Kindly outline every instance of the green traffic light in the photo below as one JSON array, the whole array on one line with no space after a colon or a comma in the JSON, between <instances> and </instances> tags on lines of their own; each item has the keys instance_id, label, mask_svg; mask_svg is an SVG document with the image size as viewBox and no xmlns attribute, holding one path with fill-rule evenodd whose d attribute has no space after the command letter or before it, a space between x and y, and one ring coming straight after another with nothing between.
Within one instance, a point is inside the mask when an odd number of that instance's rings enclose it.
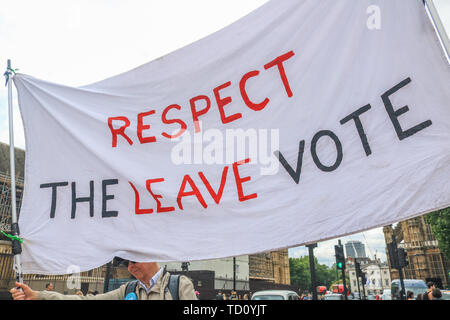
<instances>
[{"instance_id":1,"label":"green traffic light","mask_svg":"<svg viewBox=\"0 0 450 320\"><path fill-rule=\"evenodd\" d=\"M342 269L342 265L343 266L342 262L338 262L337 265L338 268L341 269Z\"/></svg>"}]
</instances>

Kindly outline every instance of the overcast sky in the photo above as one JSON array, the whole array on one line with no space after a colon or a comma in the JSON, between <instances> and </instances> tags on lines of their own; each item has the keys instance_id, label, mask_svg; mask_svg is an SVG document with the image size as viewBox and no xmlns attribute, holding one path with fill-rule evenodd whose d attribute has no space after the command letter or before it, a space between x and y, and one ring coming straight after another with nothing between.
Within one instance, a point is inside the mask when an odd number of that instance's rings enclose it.
<instances>
[{"instance_id":1,"label":"overcast sky","mask_svg":"<svg viewBox=\"0 0 450 320\"><path fill-rule=\"evenodd\" d=\"M0 0L0 69L4 72L8 58L12 60L13 67L24 73L46 80L72 86L85 85L127 71L202 38L230 24L268 1L266 0L127 0L79 0L75 1L45 0L16 0L12 1ZM341 238L343 244L349 240L359 240L366 245L366 252L372 259L374 254L385 260L385 248L384 237L380 228ZM7 103L7 91L3 83L0 87L0 141L9 143ZM331 265L334 261L334 248L335 240L321 242L315 252L320 263ZM15 142L16 147L25 148L24 135L16 98L14 102ZM434 0L446 29L450 31L450 0ZM307 251L305 247L289 249L291 257L306 255Z\"/></svg>"}]
</instances>

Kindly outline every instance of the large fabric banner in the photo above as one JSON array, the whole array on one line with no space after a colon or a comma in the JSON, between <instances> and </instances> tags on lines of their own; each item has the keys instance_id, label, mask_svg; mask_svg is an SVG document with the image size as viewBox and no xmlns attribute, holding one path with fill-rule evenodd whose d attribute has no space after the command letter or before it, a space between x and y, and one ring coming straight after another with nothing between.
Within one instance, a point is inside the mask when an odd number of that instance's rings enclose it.
<instances>
[{"instance_id":1,"label":"large fabric banner","mask_svg":"<svg viewBox=\"0 0 450 320\"><path fill-rule=\"evenodd\" d=\"M450 68L421 1L387 0L284 0L269 2L235 23L197 42L128 72L87 86L76 88L44 81L24 74L14 76L26 135L26 168L24 196L19 221L23 244L23 273L64 274L74 265L85 271L106 263L116 256L136 261L190 261L244 255L316 242L379 227L430 212L450 205Z\"/></svg>"}]
</instances>

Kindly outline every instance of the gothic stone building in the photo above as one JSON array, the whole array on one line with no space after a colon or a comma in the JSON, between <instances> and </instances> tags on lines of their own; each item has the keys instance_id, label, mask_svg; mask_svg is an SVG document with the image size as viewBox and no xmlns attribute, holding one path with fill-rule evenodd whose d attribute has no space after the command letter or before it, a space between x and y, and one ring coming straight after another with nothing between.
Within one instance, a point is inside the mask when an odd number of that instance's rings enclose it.
<instances>
[{"instance_id":1,"label":"gothic stone building","mask_svg":"<svg viewBox=\"0 0 450 320\"><path fill-rule=\"evenodd\" d=\"M249 269L250 287L253 292L258 290L269 289L299 289L297 288L291 288L290 281L290 273L288 253L288 249L281 249L283 250L273 251L269 253L264 253L252 255L249 256Z\"/></svg>"},{"instance_id":2,"label":"gothic stone building","mask_svg":"<svg viewBox=\"0 0 450 320\"><path fill-rule=\"evenodd\" d=\"M424 215L398 223L394 229L391 225L383 227L386 245L391 242L394 234L399 247L403 247L407 252L409 264L404 270L404 279L421 279L427 281L441 282L441 286L445 287L449 285L448 269L450 266L449 261L446 261L438 246L438 242L435 237L429 224L425 222ZM399 279L399 275L398 270L391 268L388 251L386 254L388 258L390 271L392 279Z\"/></svg>"}]
</instances>

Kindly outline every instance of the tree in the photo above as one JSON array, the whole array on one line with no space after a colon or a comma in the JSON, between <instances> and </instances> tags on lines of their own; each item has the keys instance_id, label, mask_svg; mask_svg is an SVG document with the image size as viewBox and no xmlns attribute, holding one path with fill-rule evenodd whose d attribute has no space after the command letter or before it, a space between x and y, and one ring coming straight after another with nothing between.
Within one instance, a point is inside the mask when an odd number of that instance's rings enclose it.
<instances>
[{"instance_id":1,"label":"tree","mask_svg":"<svg viewBox=\"0 0 450 320\"><path fill-rule=\"evenodd\" d=\"M289 258L290 272L291 284L297 286L303 290L309 290L310 288L311 281L309 269L309 256L305 256L300 258Z\"/></svg>"},{"instance_id":2,"label":"tree","mask_svg":"<svg viewBox=\"0 0 450 320\"><path fill-rule=\"evenodd\" d=\"M316 264L316 276L318 284L318 285L322 285L327 287L329 289L332 283L332 282L336 280L336 272L335 268L330 268L327 266L322 264L318 264L317 266Z\"/></svg>"},{"instance_id":3,"label":"tree","mask_svg":"<svg viewBox=\"0 0 450 320\"><path fill-rule=\"evenodd\" d=\"M309 256L304 256L300 258L289 258L291 284L297 286L303 290L310 290L311 285L311 281L309 261ZM328 288L331 286L332 282L336 280L336 269L332 267L331 268L325 265L318 263L317 258L315 258L315 263L316 281L317 286L325 286Z\"/></svg>"},{"instance_id":4,"label":"tree","mask_svg":"<svg viewBox=\"0 0 450 320\"><path fill-rule=\"evenodd\" d=\"M440 249L446 259L450 260L450 207L440 210L436 211L425 216L425 220L431 227L435 236L438 241Z\"/></svg>"}]
</instances>

